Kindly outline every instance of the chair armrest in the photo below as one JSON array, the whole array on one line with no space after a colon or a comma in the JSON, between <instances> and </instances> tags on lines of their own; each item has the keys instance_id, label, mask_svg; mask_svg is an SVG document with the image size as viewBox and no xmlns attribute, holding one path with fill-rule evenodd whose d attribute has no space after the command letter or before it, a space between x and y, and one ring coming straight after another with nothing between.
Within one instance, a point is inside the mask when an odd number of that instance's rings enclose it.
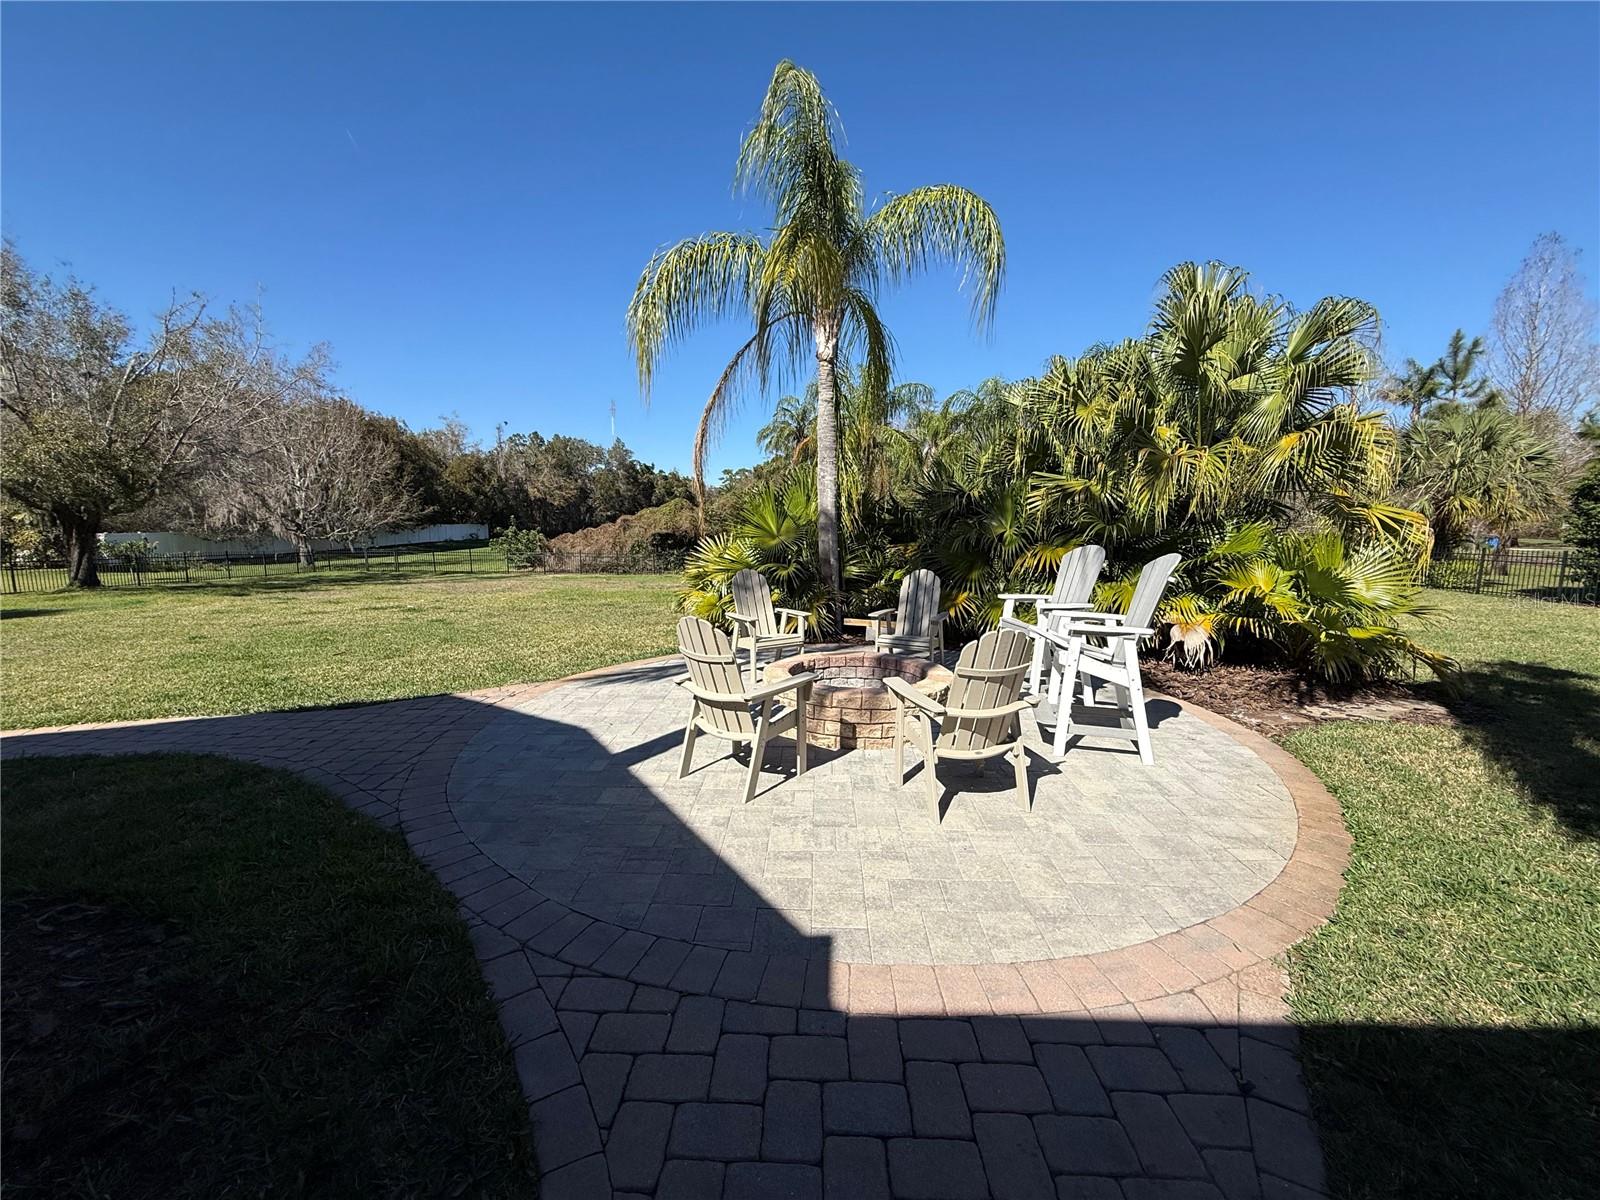
<instances>
[{"instance_id":1,"label":"chair armrest","mask_svg":"<svg viewBox=\"0 0 1600 1200\"><path fill-rule=\"evenodd\" d=\"M1020 712L1035 705L1042 698L1037 696L1022 699L1009 704L989 709L947 709L944 714L949 720L966 719L984 719L1005 716Z\"/></svg>"},{"instance_id":2,"label":"chair armrest","mask_svg":"<svg viewBox=\"0 0 1600 1200\"><path fill-rule=\"evenodd\" d=\"M762 701L820 680L820 675L814 672L803 672L761 687L746 691L742 696L746 701L755 702Z\"/></svg>"},{"instance_id":3,"label":"chair armrest","mask_svg":"<svg viewBox=\"0 0 1600 1200\"><path fill-rule=\"evenodd\" d=\"M745 615L734 611L727 614L729 621L743 625L754 625L757 618L753 616Z\"/></svg>"},{"instance_id":4,"label":"chair armrest","mask_svg":"<svg viewBox=\"0 0 1600 1200\"><path fill-rule=\"evenodd\" d=\"M1036 604L1039 609L1052 612L1063 611L1084 610L1086 613L1092 609L1092 604L1088 602L1056 602L1047 598Z\"/></svg>"},{"instance_id":5,"label":"chair armrest","mask_svg":"<svg viewBox=\"0 0 1600 1200\"><path fill-rule=\"evenodd\" d=\"M868 612L867 617L871 619L882 619L896 616L898 609L891 607Z\"/></svg>"},{"instance_id":6,"label":"chair armrest","mask_svg":"<svg viewBox=\"0 0 1600 1200\"><path fill-rule=\"evenodd\" d=\"M1050 594L1044 593L1000 593L997 598L1004 600L1016 602L1031 602L1036 603L1050 600Z\"/></svg>"},{"instance_id":7,"label":"chair armrest","mask_svg":"<svg viewBox=\"0 0 1600 1200\"><path fill-rule=\"evenodd\" d=\"M799 618L803 620L809 616L808 612L804 610L798 610L790 608L774 608L775 613L790 615Z\"/></svg>"},{"instance_id":8,"label":"chair armrest","mask_svg":"<svg viewBox=\"0 0 1600 1200\"><path fill-rule=\"evenodd\" d=\"M945 706L932 699L914 688L904 680L890 676L883 681L891 695L901 700L909 702L933 716L943 716L946 711Z\"/></svg>"},{"instance_id":9,"label":"chair armrest","mask_svg":"<svg viewBox=\"0 0 1600 1200\"><path fill-rule=\"evenodd\" d=\"M1155 634L1157 629L1139 627L1083 625L1074 622L1068 624L1065 631L1069 636L1074 634L1110 638L1131 637L1140 638Z\"/></svg>"}]
</instances>

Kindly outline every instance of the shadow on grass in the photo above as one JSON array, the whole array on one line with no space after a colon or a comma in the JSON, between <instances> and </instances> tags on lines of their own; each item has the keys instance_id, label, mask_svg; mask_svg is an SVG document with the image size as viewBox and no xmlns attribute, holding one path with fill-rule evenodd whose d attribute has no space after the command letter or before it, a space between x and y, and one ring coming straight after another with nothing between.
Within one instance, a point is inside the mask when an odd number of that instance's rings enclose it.
<instances>
[{"instance_id":1,"label":"shadow on grass","mask_svg":"<svg viewBox=\"0 0 1600 1200\"><path fill-rule=\"evenodd\" d=\"M1312 1086L1333 1195L1348 1200L1396 1197L1591 1197L1600 1178L1600 1028L1535 1029L1340 1025L1301 1027L1301 1059Z\"/></svg>"},{"instance_id":2,"label":"shadow on grass","mask_svg":"<svg viewBox=\"0 0 1600 1200\"><path fill-rule=\"evenodd\" d=\"M52 615L65 610L55 608L21 608L5 607L0 609L0 620L7 620Z\"/></svg>"},{"instance_id":3,"label":"shadow on grass","mask_svg":"<svg viewBox=\"0 0 1600 1200\"><path fill-rule=\"evenodd\" d=\"M1426 690L1457 717L1473 743L1495 762L1512 771L1537 804L1549 808L1569 831L1586 838L1600 838L1600 696L1600 677L1543 664L1517 661L1476 664L1461 675L1458 692L1429 684Z\"/></svg>"}]
</instances>

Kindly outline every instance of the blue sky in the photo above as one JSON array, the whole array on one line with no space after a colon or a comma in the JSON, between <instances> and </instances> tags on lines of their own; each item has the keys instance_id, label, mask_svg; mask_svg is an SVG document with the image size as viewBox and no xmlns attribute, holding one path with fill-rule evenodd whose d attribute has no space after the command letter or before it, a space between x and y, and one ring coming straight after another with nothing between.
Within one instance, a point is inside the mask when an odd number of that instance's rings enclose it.
<instances>
[{"instance_id":1,"label":"blue sky","mask_svg":"<svg viewBox=\"0 0 1600 1200\"><path fill-rule=\"evenodd\" d=\"M613 399L619 434L645 459L686 469L699 405L742 332L711 327L668 358L648 409L640 400L622 316L637 275L657 245L704 230L761 228L767 214L730 194L732 160L777 59L788 56L816 71L838 109L870 195L948 180L977 189L998 209L1009 247L1008 279L992 337L974 336L953 277L939 272L884 298L903 376L949 391L992 375L1031 374L1046 357L1141 331L1161 272L1180 260L1219 258L1250 268L1258 284L1304 305L1329 292L1362 295L1381 309L1390 356L1435 357L1456 325L1485 330L1495 294L1538 232L1556 229L1582 248L1593 288L1600 256L1600 5L956 6L71 5L4 5L0 205L5 231L38 267L69 265L113 303L144 316L175 289L264 302L276 333L289 344L332 343L342 385L362 403L422 427L453 410L487 439L497 423L606 440ZM712 457L713 472L750 461L768 402L753 402Z\"/></svg>"}]
</instances>

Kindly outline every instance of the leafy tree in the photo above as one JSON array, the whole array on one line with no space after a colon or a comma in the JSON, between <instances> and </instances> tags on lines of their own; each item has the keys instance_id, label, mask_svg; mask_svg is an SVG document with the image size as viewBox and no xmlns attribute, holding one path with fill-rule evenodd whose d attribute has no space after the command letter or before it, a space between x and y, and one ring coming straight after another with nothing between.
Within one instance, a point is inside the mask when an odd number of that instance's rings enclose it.
<instances>
[{"instance_id":1,"label":"leafy tree","mask_svg":"<svg viewBox=\"0 0 1600 1200\"><path fill-rule=\"evenodd\" d=\"M981 325L991 320L1004 268L1004 244L997 219L987 202L964 188L946 184L915 189L866 210L859 171L836 153L837 117L813 75L785 59L775 70L756 123L743 140L735 174L736 187L758 194L775 208L771 234L711 233L683 241L655 255L640 277L627 316L645 395L664 350L703 322L747 314L754 327L711 390L696 437L694 459L697 490L702 496L705 451L747 382L765 388L775 372L798 371L808 359L814 362L817 388L817 538L823 581L837 594L843 583L839 523L838 372L842 358L858 361L869 391L888 386L893 345L875 304L882 285L900 282L939 261L952 263L971 281L974 315Z\"/></svg>"},{"instance_id":2,"label":"leafy tree","mask_svg":"<svg viewBox=\"0 0 1600 1200\"><path fill-rule=\"evenodd\" d=\"M1600 411L1588 415L1579 427L1579 437L1589 457L1571 492L1564 531L1567 538L1576 550L1577 567L1587 587L1600 594Z\"/></svg>"},{"instance_id":3,"label":"leafy tree","mask_svg":"<svg viewBox=\"0 0 1600 1200\"><path fill-rule=\"evenodd\" d=\"M98 587L97 540L106 520L192 488L217 467L239 431L257 410L323 367L321 350L297 364L281 359L268 344L258 313L234 310L215 316L199 296L169 305L142 339L126 316L99 302L88 287L71 277L61 281L33 272L8 242L0 252L0 483L6 494L58 529L66 549L71 586Z\"/></svg>"}]
</instances>

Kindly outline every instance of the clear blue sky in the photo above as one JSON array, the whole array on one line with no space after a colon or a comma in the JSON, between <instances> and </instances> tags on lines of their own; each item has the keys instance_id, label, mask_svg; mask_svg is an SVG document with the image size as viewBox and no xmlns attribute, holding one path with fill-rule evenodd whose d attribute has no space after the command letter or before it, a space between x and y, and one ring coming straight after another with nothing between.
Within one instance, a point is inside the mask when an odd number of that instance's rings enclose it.
<instances>
[{"instance_id":1,"label":"clear blue sky","mask_svg":"<svg viewBox=\"0 0 1600 1200\"><path fill-rule=\"evenodd\" d=\"M1159 274L1180 260L1219 258L1250 268L1259 284L1304 305L1327 293L1356 293L1380 307L1390 356L1435 357L1453 328L1486 329L1494 295L1538 232L1557 229L1583 249L1592 288L1600 260L1600 6L1568 5L917 6L95 5L6 3L3 12L3 228L38 267L69 265L113 303L143 316L174 288L249 300L260 286L274 330L289 343L331 342L344 386L360 402L421 427L454 410L486 439L497 423L606 440L612 399L619 433L646 460L686 468L698 407L741 332L711 328L669 358L649 409L640 402L622 317L637 275L657 245L708 229L761 227L767 214L730 196L732 160L776 60L787 55L816 72L839 110L870 195L946 180L975 188L998 209L1011 264L993 337L974 337L952 277L937 273L885 299L903 376L949 391L989 376L1031 374L1046 357L1141 331ZM754 460L753 435L769 403L754 403L712 458L713 470Z\"/></svg>"}]
</instances>

